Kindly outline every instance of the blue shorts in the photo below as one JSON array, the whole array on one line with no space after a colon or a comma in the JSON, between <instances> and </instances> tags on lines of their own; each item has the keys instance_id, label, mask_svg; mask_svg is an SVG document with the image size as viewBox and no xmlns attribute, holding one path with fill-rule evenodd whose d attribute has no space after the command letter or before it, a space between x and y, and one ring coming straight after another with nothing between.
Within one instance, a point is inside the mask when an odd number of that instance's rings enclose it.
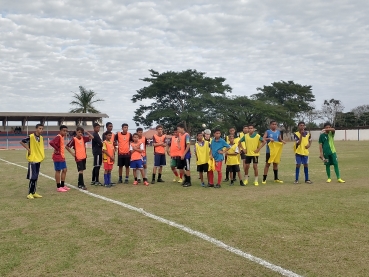
<instances>
[{"instance_id":1,"label":"blue shorts","mask_svg":"<svg viewBox=\"0 0 369 277\"><path fill-rule=\"evenodd\" d=\"M142 169L143 167L143 162L140 158L140 160L134 160L130 162L130 167L133 169Z\"/></svg>"},{"instance_id":2,"label":"blue shorts","mask_svg":"<svg viewBox=\"0 0 369 277\"><path fill-rule=\"evenodd\" d=\"M166 158L165 154L154 154L154 167L156 167L165 166L166 164Z\"/></svg>"},{"instance_id":3,"label":"blue shorts","mask_svg":"<svg viewBox=\"0 0 369 277\"><path fill-rule=\"evenodd\" d=\"M300 165L301 164L308 164L309 162L309 157L307 156L305 156L297 154L295 156L296 164Z\"/></svg>"},{"instance_id":4,"label":"blue shorts","mask_svg":"<svg viewBox=\"0 0 369 277\"><path fill-rule=\"evenodd\" d=\"M40 163L35 163L29 162L28 165L27 179L32 180L37 180L40 170Z\"/></svg>"},{"instance_id":5,"label":"blue shorts","mask_svg":"<svg viewBox=\"0 0 369 277\"><path fill-rule=\"evenodd\" d=\"M147 164L147 158L148 157L144 156L142 161L144 166L145 165Z\"/></svg>"},{"instance_id":6,"label":"blue shorts","mask_svg":"<svg viewBox=\"0 0 369 277\"><path fill-rule=\"evenodd\" d=\"M54 162L54 167L55 171L60 171L67 168L66 162L65 161L63 162Z\"/></svg>"}]
</instances>

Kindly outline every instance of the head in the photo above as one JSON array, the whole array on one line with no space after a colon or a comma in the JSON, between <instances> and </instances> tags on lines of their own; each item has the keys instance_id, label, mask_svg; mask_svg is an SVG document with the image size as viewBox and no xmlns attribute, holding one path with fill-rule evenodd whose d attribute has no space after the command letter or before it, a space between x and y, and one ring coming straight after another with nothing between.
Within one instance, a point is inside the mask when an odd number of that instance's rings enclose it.
<instances>
[{"instance_id":1,"label":"head","mask_svg":"<svg viewBox=\"0 0 369 277\"><path fill-rule=\"evenodd\" d=\"M254 133L255 129L254 130L254 125L253 124L249 124L248 127L248 132L250 135Z\"/></svg>"},{"instance_id":2,"label":"head","mask_svg":"<svg viewBox=\"0 0 369 277\"><path fill-rule=\"evenodd\" d=\"M121 126L123 134L126 134L128 131L128 124L127 123L123 123Z\"/></svg>"},{"instance_id":3,"label":"head","mask_svg":"<svg viewBox=\"0 0 369 277\"><path fill-rule=\"evenodd\" d=\"M232 135L234 135L236 131L237 130L233 127L232 126L229 130L229 134Z\"/></svg>"},{"instance_id":4,"label":"head","mask_svg":"<svg viewBox=\"0 0 369 277\"><path fill-rule=\"evenodd\" d=\"M179 123L178 125L177 123L177 130L179 134L184 134L185 132L185 125L183 123Z\"/></svg>"},{"instance_id":5,"label":"head","mask_svg":"<svg viewBox=\"0 0 369 277\"><path fill-rule=\"evenodd\" d=\"M142 139L143 132L143 128L140 127L136 129L136 133L140 139L141 137Z\"/></svg>"},{"instance_id":6,"label":"head","mask_svg":"<svg viewBox=\"0 0 369 277\"><path fill-rule=\"evenodd\" d=\"M273 132L274 131L277 129L277 122L275 120L271 120L273 121L270 121L270 128Z\"/></svg>"},{"instance_id":7,"label":"head","mask_svg":"<svg viewBox=\"0 0 369 277\"><path fill-rule=\"evenodd\" d=\"M201 140L202 142L204 137L202 132L198 132L200 133L197 133L197 141L201 142Z\"/></svg>"},{"instance_id":8,"label":"head","mask_svg":"<svg viewBox=\"0 0 369 277\"><path fill-rule=\"evenodd\" d=\"M106 125L106 131L112 131L113 129L113 124L111 122L107 122Z\"/></svg>"},{"instance_id":9,"label":"head","mask_svg":"<svg viewBox=\"0 0 369 277\"><path fill-rule=\"evenodd\" d=\"M106 140L109 141L111 140L112 136L112 132L110 131L106 131L105 134Z\"/></svg>"},{"instance_id":10,"label":"head","mask_svg":"<svg viewBox=\"0 0 369 277\"><path fill-rule=\"evenodd\" d=\"M76 136L77 138L81 138L83 136L84 132L84 128L80 127L77 127L76 130Z\"/></svg>"},{"instance_id":11,"label":"head","mask_svg":"<svg viewBox=\"0 0 369 277\"><path fill-rule=\"evenodd\" d=\"M68 131L68 130L67 126L63 125L62 124L59 128L60 132L58 133L63 137L65 137Z\"/></svg>"},{"instance_id":12,"label":"head","mask_svg":"<svg viewBox=\"0 0 369 277\"><path fill-rule=\"evenodd\" d=\"M100 124L99 123L95 123L93 124L94 132L98 133L100 130Z\"/></svg>"},{"instance_id":13,"label":"head","mask_svg":"<svg viewBox=\"0 0 369 277\"><path fill-rule=\"evenodd\" d=\"M246 134L248 133L248 125L244 125L243 128L243 133Z\"/></svg>"},{"instance_id":14,"label":"head","mask_svg":"<svg viewBox=\"0 0 369 277\"><path fill-rule=\"evenodd\" d=\"M157 126L156 127L157 134L160 136L163 135L163 126L162 125L159 125Z\"/></svg>"},{"instance_id":15,"label":"head","mask_svg":"<svg viewBox=\"0 0 369 277\"><path fill-rule=\"evenodd\" d=\"M177 137L178 136L178 132L179 131L175 130L172 132L172 136Z\"/></svg>"},{"instance_id":16,"label":"head","mask_svg":"<svg viewBox=\"0 0 369 277\"><path fill-rule=\"evenodd\" d=\"M231 144L234 144L234 135L229 135L228 138Z\"/></svg>"},{"instance_id":17,"label":"head","mask_svg":"<svg viewBox=\"0 0 369 277\"><path fill-rule=\"evenodd\" d=\"M221 131L219 129L215 129L217 130L214 130L214 138L218 140L219 139L221 135Z\"/></svg>"},{"instance_id":18,"label":"head","mask_svg":"<svg viewBox=\"0 0 369 277\"><path fill-rule=\"evenodd\" d=\"M44 126L44 125L40 123L36 125L36 131L35 132L37 136L38 134L38 136L42 134Z\"/></svg>"},{"instance_id":19,"label":"head","mask_svg":"<svg viewBox=\"0 0 369 277\"><path fill-rule=\"evenodd\" d=\"M328 133L330 132L326 130L332 127L330 126L332 126L330 122L326 122L325 124L324 122L324 128L326 133Z\"/></svg>"},{"instance_id":20,"label":"head","mask_svg":"<svg viewBox=\"0 0 369 277\"><path fill-rule=\"evenodd\" d=\"M138 133L134 133L132 136L134 142L137 143L139 139L139 134Z\"/></svg>"},{"instance_id":21,"label":"head","mask_svg":"<svg viewBox=\"0 0 369 277\"><path fill-rule=\"evenodd\" d=\"M298 129L301 133L302 132L305 130L305 122L302 121L298 123Z\"/></svg>"}]
</instances>

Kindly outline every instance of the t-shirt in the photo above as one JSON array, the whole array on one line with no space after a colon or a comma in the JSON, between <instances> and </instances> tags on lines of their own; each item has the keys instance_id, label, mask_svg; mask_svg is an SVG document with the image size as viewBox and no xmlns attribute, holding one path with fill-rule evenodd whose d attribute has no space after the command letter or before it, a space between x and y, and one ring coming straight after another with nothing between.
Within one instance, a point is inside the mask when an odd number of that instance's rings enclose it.
<instances>
[{"instance_id":1,"label":"t-shirt","mask_svg":"<svg viewBox=\"0 0 369 277\"><path fill-rule=\"evenodd\" d=\"M334 144L334 132L331 132L331 130L328 134L326 133L322 133L319 138L319 144L322 144L323 154L326 155L330 155L337 152L336 151Z\"/></svg>"},{"instance_id":2,"label":"t-shirt","mask_svg":"<svg viewBox=\"0 0 369 277\"><path fill-rule=\"evenodd\" d=\"M99 134L100 133L93 132L93 136L94 138L92 140L92 153L95 155L101 155L102 153L102 149L103 143L101 138Z\"/></svg>"},{"instance_id":3,"label":"t-shirt","mask_svg":"<svg viewBox=\"0 0 369 277\"><path fill-rule=\"evenodd\" d=\"M210 145L211 151L212 151L212 155L215 161L223 161L224 159L224 158L223 154L218 153L219 150L223 150L224 146L226 148L230 148L230 145L226 143L225 139L219 138L219 140L213 139Z\"/></svg>"},{"instance_id":4,"label":"t-shirt","mask_svg":"<svg viewBox=\"0 0 369 277\"><path fill-rule=\"evenodd\" d=\"M269 130L266 131L267 135L266 138L267 144L266 149L266 153L270 153L270 149L268 145L270 141L270 140L267 139L270 138L277 142L279 141L280 132L279 130L273 131L269 129Z\"/></svg>"}]
</instances>

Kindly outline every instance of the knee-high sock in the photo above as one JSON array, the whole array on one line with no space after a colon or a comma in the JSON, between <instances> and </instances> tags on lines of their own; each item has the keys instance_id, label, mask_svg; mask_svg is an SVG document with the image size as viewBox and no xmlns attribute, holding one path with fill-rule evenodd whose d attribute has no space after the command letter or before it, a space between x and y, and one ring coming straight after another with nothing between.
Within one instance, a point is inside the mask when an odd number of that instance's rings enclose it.
<instances>
[{"instance_id":1,"label":"knee-high sock","mask_svg":"<svg viewBox=\"0 0 369 277\"><path fill-rule=\"evenodd\" d=\"M78 178L78 186L84 186L84 184L83 173L79 173Z\"/></svg>"},{"instance_id":2,"label":"knee-high sock","mask_svg":"<svg viewBox=\"0 0 369 277\"><path fill-rule=\"evenodd\" d=\"M339 164L335 164L334 166L334 170L336 174L338 180L339 178L340 180L340 173L338 165Z\"/></svg>"},{"instance_id":3,"label":"knee-high sock","mask_svg":"<svg viewBox=\"0 0 369 277\"><path fill-rule=\"evenodd\" d=\"M219 186L222 178L222 172L220 171L218 171L218 181L217 183Z\"/></svg>"},{"instance_id":4,"label":"knee-high sock","mask_svg":"<svg viewBox=\"0 0 369 277\"><path fill-rule=\"evenodd\" d=\"M108 183L108 178L107 175L109 175L104 173L104 185L107 185Z\"/></svg>"},{"instance_id":5,"label":"knee-high sock","mask_svg":"<svg viewBox=\"0 0 369 277\"><path fill-rule=\"evenodd\" d=\"M309 180L309 176L308 167L304 167L305 181Z\"/></svg>"},{"instance_id":6,"label":"knee-high sock","mask_svg":"<svg viewBox=\"0 0 369 277\"><path fill-rule=\"evenodd\" d=\"M273 169L274 175L274 180L278 180L278 169L274 170Z\"/></svg>"},{"instance_id":7,"label":"knee-high sock","mask_svg":"<svg viewBox=\"0 0 369 277\"><path fill-rule=\"evenodd\" d=\"M95 182L96 181L95 177L96 167L94 166L92 170L92 182Z\"/></svg>"},{"instance_id":8,"label":"knee-high sock","mask_svg":"<svg viewBox=\"0 0 369 277\"><path fill-rule=\"evenodd\" d=\"M100 170L100 166L96 166L95 169L95 181L98 182L99 182L99 176Z\"/></svg>"},{"instance_id":9,"label":"knee-high sock","mask_svg":"<svg viewBox=\"0 0 369 277\"><path fill-rule=\"evenodd\" d=\"M209 171L207 174L208 179L208 183L210 184L214 184L214 172L213 171Z\"/></svg>"},{"instance_id":10,"label":"knee-high sock","mask_svg":"<svg viewBox=\"0 0 369 277\"><path fill-rule=\"evenodd\" d=\"M299 180L299 178L300 168L298 167L296 167L295 174L295 180Z\"/></svg>"},{"instance_id":11,"label":"knee-high sock","mask_svg":"<svg viewBox=\"0 0 369 277\"><path fill-rule=\"evenodd\" d=\"M330 165L328 165L330 164L326 165L326 173L329 180L331 178L330 169Z\"/></svg>"}]
</instances>

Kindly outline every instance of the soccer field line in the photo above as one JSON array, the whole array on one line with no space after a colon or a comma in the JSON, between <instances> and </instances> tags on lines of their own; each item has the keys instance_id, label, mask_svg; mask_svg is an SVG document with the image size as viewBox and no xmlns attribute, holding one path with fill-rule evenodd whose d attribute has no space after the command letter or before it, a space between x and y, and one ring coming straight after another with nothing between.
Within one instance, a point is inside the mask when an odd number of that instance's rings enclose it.
<instances>
[{"instance_id":1,"label":"soccer field line","mask_svg":"<svg viewBox=\"0 0 369 277\"><path fill-rule=\"evenodd\" d=\"M77 190L80 192L93 197L121 206L130 210L135 211L145 216L183 231L191 235L195 236L213 244L214 245L246 259L287 277L303 277L289 270L285 269L280 266L276 265L236 248L226 244L219 240L209 236L204 233L197 231L176 222L168 220L164 218L145 211L141 208L136 207L107 197L84 190L81 190L74 186L70 184L66 184L67 186ZM27 170L28 168L24 166L5 160L0 158L0 160L8 164L16 166ZM40 175L51 180L56 181L53 177L40 173Z\"/></svg>"}]
</instances>

